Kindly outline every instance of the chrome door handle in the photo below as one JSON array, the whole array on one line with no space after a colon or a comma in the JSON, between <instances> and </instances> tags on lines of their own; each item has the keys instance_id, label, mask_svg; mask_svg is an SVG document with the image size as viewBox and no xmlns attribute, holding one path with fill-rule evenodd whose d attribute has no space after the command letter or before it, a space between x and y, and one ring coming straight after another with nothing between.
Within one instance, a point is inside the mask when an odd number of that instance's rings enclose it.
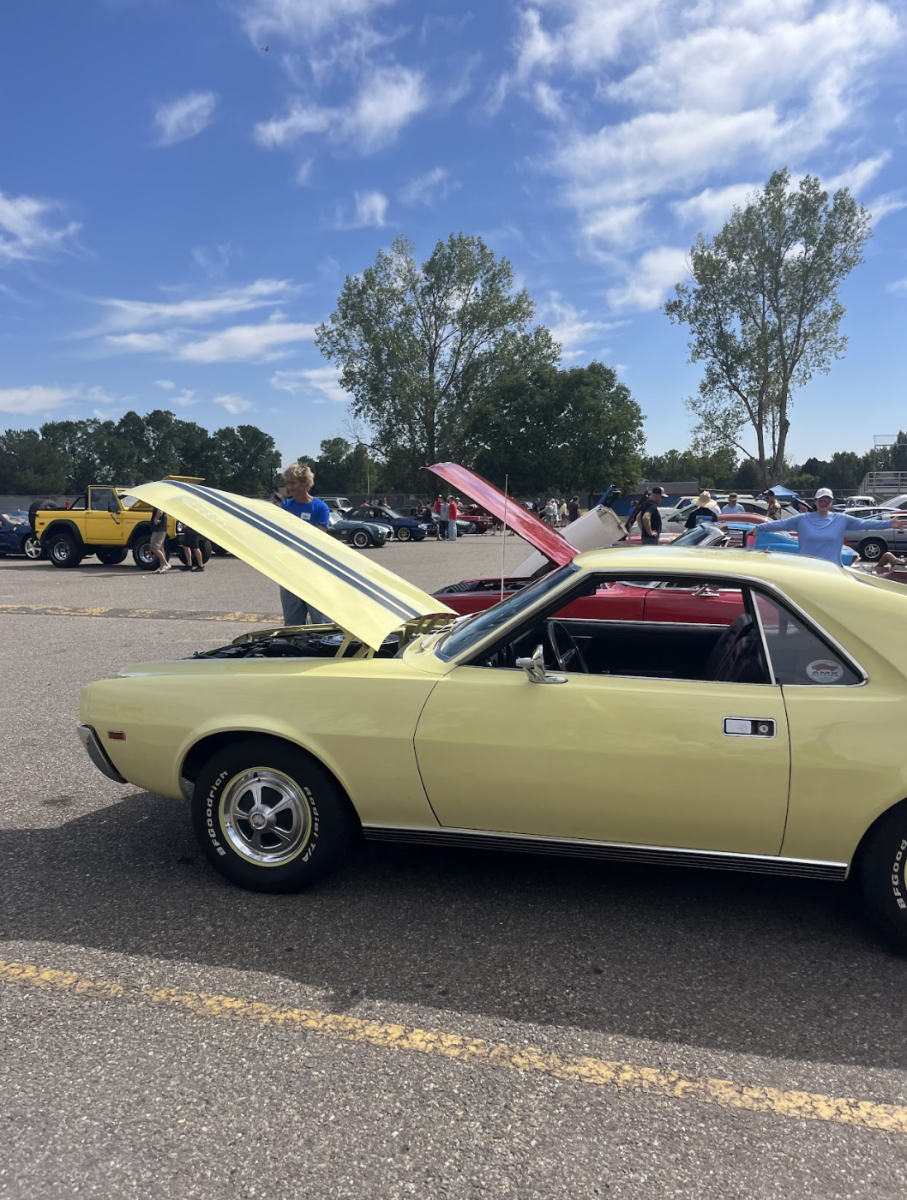
<instances>
[{"instance_id":1,"label":"chrome door handle","mask_svg":"<svg viewBox=\"0 0 907 1200\"><path fill-rule=\"evenodd\" d=\"M736 737L763 738L774 738L777 732L775 720L771 719L729 717L724 719L723 726L723 732L725 736Z\"/></svg>"}]
</instances>

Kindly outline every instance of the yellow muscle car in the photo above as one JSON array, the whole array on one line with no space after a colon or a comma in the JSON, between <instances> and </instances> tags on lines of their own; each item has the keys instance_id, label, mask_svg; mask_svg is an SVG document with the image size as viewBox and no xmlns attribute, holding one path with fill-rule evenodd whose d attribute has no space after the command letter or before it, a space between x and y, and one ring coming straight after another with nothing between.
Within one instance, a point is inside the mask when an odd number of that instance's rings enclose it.
<instances>
[{"instance_id":1,"label":"yellow muscle car","mask_svg":"<svg viewBox=\"0 0 907 1200\"><path fill-rule=\"evenodd\" d=\"M907 944L907 639L907 593L897 585L815 560L753 552L632 548L587 552L485 611L459 620L438 600L274 506L182 482L160 482L134 490L330 615L336 624L250 633L229 646L188 659L134 666L83 689L79 733L93 761L110 777L166 796L188 798L198 839L208 859L225 877L243 886L277 893L298 889L338 865L355 837L787 874L842 881L854 873L874 914L891 934ZM558 614L585 594L634 581L700 595L704 613L698 623L561 619ZM740 611L733 621L710 620L709 603L723 610L736 592Z\"/></svg>"}]
</instances>

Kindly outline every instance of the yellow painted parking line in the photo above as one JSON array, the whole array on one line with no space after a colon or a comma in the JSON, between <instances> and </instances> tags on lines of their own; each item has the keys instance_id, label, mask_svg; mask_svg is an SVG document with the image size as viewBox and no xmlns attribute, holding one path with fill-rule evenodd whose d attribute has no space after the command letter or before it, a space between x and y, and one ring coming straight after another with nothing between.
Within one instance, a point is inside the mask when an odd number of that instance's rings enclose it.
<instances>
[{"instance_id":1,"label":"yellow painted parking line","mask_svg":"<svg viewBox=\"0 0 907 1200\"><path fill-rule=\"evenodd\" d=\"M273 626L283 625L283 618L278 614L270 614L239 612L224 613L194 610L171 610L128 608L115 608L100 606L77 607L56 605L0 605L0 614L81 617L103 617L129 619L196 620L219 622L259 623Z\"/></svg>"},{"instance_id":2,"label":"yellow painted parking line","mask_svg":"<svg viewBox=\"0 0 907 1200\"><path fill-rule=\"evenodd\" d=\"M799 1120L810 1120L907 1135L907 1108L824 1094L756 1087L724 1079L691 1076L594 1057L551 1053L529 1046L491 1042L455 1034L305 1009L284 1007L232 997L165 988L136 988L112 981L30 964L0 961L0 982L19 987L59 991L100 1001L125 1000L153 1007L189 1012L204 1018L306 1032L334 1040L456 1060L487 1067L536 1074L635 1094L699 1103Z\"/></svg>"}]
</instances>

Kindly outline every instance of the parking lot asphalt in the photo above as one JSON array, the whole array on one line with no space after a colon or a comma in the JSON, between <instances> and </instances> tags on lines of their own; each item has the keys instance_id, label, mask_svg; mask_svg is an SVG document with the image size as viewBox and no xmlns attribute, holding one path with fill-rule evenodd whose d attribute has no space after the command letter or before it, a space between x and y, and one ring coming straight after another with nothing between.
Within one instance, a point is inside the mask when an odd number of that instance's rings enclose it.
<instances>
[{"instance_id":1,"label":"parking lot asphalt","mask_svg":"<svg viewBox=\"0 0 907 1200\"><path fill-rule=\"evenodd\" d=\"M907 1182L907 1040L904 1035L906 964L873 932L846 887L790 880L458 851L364 844L339 873L299 896L262 896L235 890L212 872L196 849L185 805L106 780L91 766L73 734L79 687L133 662L182 655L223 643L279 610L275 587L234 559L215 559L203 575L152 575L88 563L73 571L0 559L0 1117L5 1134L0 1163L0 1196L282 1197L526 1197L599 1196L900 1197ZM500 569L502 539L489 537L368 552L425 588ZM515 537L503 543L508 569L527 552Z\"/></svg>"}]
</instances>

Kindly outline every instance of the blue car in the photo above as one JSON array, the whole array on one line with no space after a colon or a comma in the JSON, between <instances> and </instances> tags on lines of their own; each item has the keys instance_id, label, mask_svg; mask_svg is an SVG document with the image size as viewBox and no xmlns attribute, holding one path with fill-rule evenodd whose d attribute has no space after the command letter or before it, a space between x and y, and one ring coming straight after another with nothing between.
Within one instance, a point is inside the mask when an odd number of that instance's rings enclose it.
<instances>
[{"instance_id":1,"label":"blue car","mask_svg":"<svg viewBox=\"0 0 907 1200\"><path fill-rule=\"evenodd\" d=\"M23 510L14 510L0 514L0 556L11 555L23 555L32 560L38 560L44 555L39 541L31 529L27 512Z\"/></svg>"},{"instance_id":2,"label":"blue car","mask_svg":"<svg viewBox=\"0 0 907 1200\"><path fill-rule=\"evenodd\" d=\"M428 533L435 531L432 520L420 521L403 515L389 507L374 505L361 505L345 511L342 516L346 520L378 524L391 527L396 540L403 542L413 540L419 541L424 539Z\"/></svg>"}]
</instances>

